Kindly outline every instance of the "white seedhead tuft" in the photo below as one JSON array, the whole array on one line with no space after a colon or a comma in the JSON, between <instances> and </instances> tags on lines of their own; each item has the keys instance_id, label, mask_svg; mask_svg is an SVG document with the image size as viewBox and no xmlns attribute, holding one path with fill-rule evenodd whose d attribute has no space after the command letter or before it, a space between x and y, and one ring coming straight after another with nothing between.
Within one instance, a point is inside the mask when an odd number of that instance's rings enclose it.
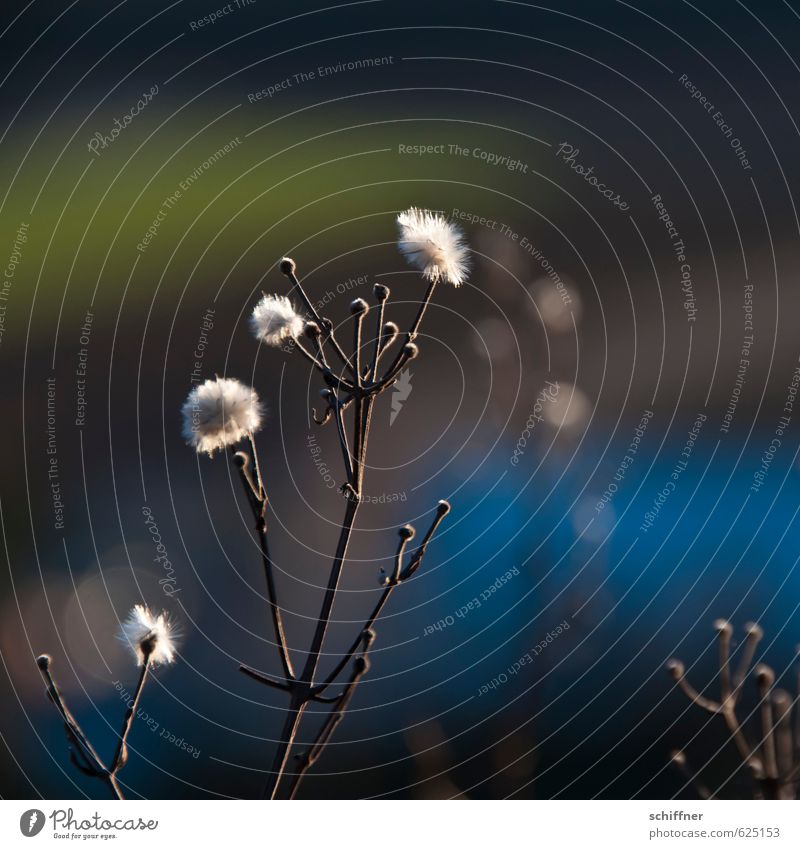
<instances>
[{"instance_id":1,"label":"white seedhead tuft","mask_svg":"<svg viewBox=\"0 0 800 849\"><path fill-rule=\"evenodd\" d=\"M264 295L253 310L250 321L251 330L257 339L271 346L280 346L286 339L297 339L303 331L305 323L304 319L296 312L291 302L287 297L278 295Z\"/></svg>"},{"instance_id":2,"label":"white seedhead tuft","mask_svg":"<svg viewBox=\"0 0 800 849\"><path fill-rule=\"evenodd\" d=\"M217 377L193 388L182 407L184 438L200 453L208 453L210 457L215 450L221 450L240 441L260 428L263 414L263 408L254 389L233 378L221 378Z\"/></svg>"},{"instance_id":3,"label":"white seedhead tuft","mask_svg":"<svg viewBox=\"0 0 800 849\"><path fill-rule=\"evenodd\" d=\"M156 617L145 605L135 605L128 617L122 625L119 639L130 648L139 666L147 663L153 665L171 663L175 657L175 630L164 611Z\"/></svg>"},{"instance_id":4,"label":"white seedhead tuft","mask_svg":"<svg viewBox=\"0 0 800 849\"><path fill-rule=\"evenodd\" d=\"M399 235L398 246L410 264L418 268L426 279L433 281L443 280L457 287L465 281L469 268L468 250L463 232L458 226L450 222L440 214L412 207L398 216Z\"/></svg>"}]
</instances>

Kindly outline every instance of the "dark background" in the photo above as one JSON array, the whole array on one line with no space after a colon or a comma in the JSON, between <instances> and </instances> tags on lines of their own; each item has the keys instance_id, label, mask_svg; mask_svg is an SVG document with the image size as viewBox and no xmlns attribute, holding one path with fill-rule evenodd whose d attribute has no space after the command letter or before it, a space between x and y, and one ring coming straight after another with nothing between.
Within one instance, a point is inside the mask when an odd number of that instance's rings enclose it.
<instances>
[{"instance_id":1,"label":"dark background","mask_svg":"<svg viewBox=\"0 0 800 849\"><path fill-rule=\"evenodd\" d=\"M412 392L391 427L388 395L377 408L366 491L384 502L364 506L333 630L330 652L344 648L368 612L404 521L423 529L438 498L454 504L417 577L396 592L378 628L373 664L332 744L302 789L306 797L693 797L667 760L676 746L724 797L750 794L724 730L673 690L663 663L678 654L696 686L716 694L713 619L758 620L767 634L759 652L789 687L799 626L797 443L800 409L794 411L759 492L749 490L777 426L798 360L797 55L800 21L796 4L779 2L518 3L476 2L251 3L196 31L189 24L220 8L206 2L36 2L4 2L0 20L0 232L4 270L21 223L29 225L9 293L0 350L4 420L0 489L4 563L0 573L0 793L7 797L79 797L104 791L69 767L61 726L44 693L33 658L48 650L71 708L103 753L111 750L123 707L114 682L131 687L136 671L113 635L130 607L140 600L173 613L183 631L179 661L155 674L141 705L159 727L134 726L123 784L129 797L258 796L286 701L239 674L238 662L278 673L249 518L226 458L197 457L182 443L179 408L188 391L203 314L216 310L201 369L252 381L271 410L259 440L270 490L275 553L291 645L301 659L317 612L345 502L319 473L307 443L313 433L337 482L341 479L335 434L310 422L318 386L298 356L256 347L245 322L261 291L287 291L276 261L289 253L333 320L346 322L349 302L381 281L392 288L389 317L406 326L425 287L396 251L394 216L411 204L500 221L535 245L569 288L573 310L563 310L538 261L499 231L465 224L475 268L465 288L439 287L411 373ZM697 314L689 323L670 241L650 199L659 193L686 244ZM64 530L55 527L48 480L47 383L56 378L55 441L65 513ZM738 377L747 284L753 285L753 352L729 432L719 430ZM136 249L165 199L219 148L237 137L241 142L203 173L169 211L144 254ZM707 416L688 463L651 529L639 530L701 413ZM400 154L398 145L445 144L509 155L527 167L513 172L469 156ZM560 382L559 402L530 435L518 466L509 461L546 378ZM618 210L555 155L564 142L629 204ZM646 409L655 414L609 508L596 512ZM156 84L159 93L98 157L86 148ZM746 171L714 119L679 81L684 73L714 104L748 153ZM565 619L571 626L506 684L477 695ZM151 509L174 569L176 592L168 598L143 514ZM293 74L377 56L392 62L295 83ZM86 424L74 425L80 348L88 348ZM475 612L454 614L511 569L514 576ZM293 84L252 104L247 96L288 77ZM94 314L89 344L80 341L87 310ZM748 685L743 714L756 703Z\"/></svg>"}]
</instances>

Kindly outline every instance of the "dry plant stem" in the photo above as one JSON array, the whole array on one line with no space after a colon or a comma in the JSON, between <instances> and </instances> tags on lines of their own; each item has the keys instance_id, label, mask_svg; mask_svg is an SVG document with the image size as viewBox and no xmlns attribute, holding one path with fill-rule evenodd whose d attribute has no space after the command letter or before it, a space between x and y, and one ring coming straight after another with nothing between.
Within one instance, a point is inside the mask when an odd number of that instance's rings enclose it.
<instances>
[{"instance_id":1,"label":"dry plant stem","mask_svg":"<svg viewBox=\"0 0 800 849\"><path fill-rule=\"evenodd\" d=\"M795 763L795 747L799 741L793 740L792 715L796 702L785 690L774 690L775 674L767 665L759 664L753 671L759 693L760 740L755 747L749 743L736 713L735 706L763 633L756 624L747 624L747 636L739 663L731 681L730 674L730 650L732 631L730 624L720 619L715 625L718 631L721 699L718 703L700 696L686 680L683 664L673 659L668 665L674 679L690 700L710 713L722 715L744 764L748 767L756 786L754 798L792 799L796 797L796 783L800 776L800 764ZM672 759L683 770L686 766L685 756L679 751Z\"/></svg>"},{"instance_id":2,"label":"dry plant stem","mask_svg":"<svg viewBox=\"0 0 800 849\"><path fill-rule=\"evenodd\" d=\"M708 787L699 780L689 767L683 752L678 752L672 757L672 762L678 769L686 781L694 786L696 791L701 799L708 800L712 799L712 794Z\"/></svg>"},{"instance_id":3,"label":"dry plant stem","mask_svg":"<svg viewBox=\"0 0 800 849\"><path fill-rule=\"evenodd\" d=\"M127 709L124 718L110 772L112 776L127 762L127 740L143 689L146 682L149 670L149 655L145 655L132 702Z\"/></svg>"},{"instance_id":4,"label":"dry plant stem","mask_svg":"<svg viewBox=\"0 0 800 849\"><path fill-rule=\"evenodd\" d=\"M731 697L730 647L731 641L731 629L727 622L720 631L718 639L719 647L720 681L721 695L721 703L724 707Z\"/></svg>"},{"instance_id":5,"label":"dry plant stem","mask_svg":"<svg viewBox=\"0 0 800 849\"><path fill-rule=\"evenodd\" d=\"M294 673L288 649L274 577L274 567L269 548L266 515L269 501L261 477L255 444L251 436L250 440L253 462L257 470L258 479L255 485L249 471L249 457L243 452L233 451L235 464L239 470L243 485L254 515L256 532L257 532L267 588L267 599L284 676L287 682L294 679Z\"/></svg>"},{"instance_id":6,"label":"dry plant stem","mask_svg":"<svg viewBox=\"0 0 800 849\"><path fill-rule=\"evenodd\" d=\"M114 774L107 769L77 722L66 706L59 689L49 670L49 658L45 665L39 662L39 668L47 685L48 696L56 707L64 722L68 738L75 747L75 753L84 759L87 768L83 767L75 761L76 765L86 774L99 778L108 786L115 798L125 800Z\"/></svg>"},{"instance_id":7,"label":"dry plant stem","mask_svg":"<svg viewBox=\"0 0 800 849\"><path fill-rule=\"evenodd\" d=\"M401 583L415 572L424 556L428 543L437 529L447 511L440 506L428 531L413 555L405 572L401 575L403 555L411 536L401 534L400 541L396 554L392 576L387 579L384 589L365 625L362 633L371 631L387 602L393 590ZM363 643L363 636L359 635L322 684L314 688L315 695L321 693L332 684L358 650L359 646Z\"/></svg>"},{"instance_id":8,"label":"dry plant stem","mask_svg":"<svg viewBox=\"0 0 800 849\"><path fill-rule=\"evenodd\" d=\"M284 774L288 758L307 702L293 695L284 724L270 775L264 793L264 798L272 800L276 798L281 780Z\"/></svg>"},{"instance_id":9,"label":"dry plant stem","mask_svg":"<svg viewBox=\"0 0 800 849\"><path fill-rule=\"evenodd\" d=\"M332 684L354 655L363 641L360 635L350 647L347 652L340 660L335 667L322 684L318 685L314 690L315 694L323 692L326 688ZM384 589L378 601L364 626L364 630L371 630L387 602L392 592L398 584L389 584Z\"/></svg>"},{"instance_id":10,"label":"dry plant stem","mask_svg":"<svg viewBox=\"0 0 800 849\"><path fill-rule=\"evenodd\" d=\"M356 687L369 667L367 652L374 637L374 632L367 629L359 639L363 646L364 654L359 658L360 663L355 665L350 679L342 693L336 701L336 705L327 716L316 738L308 751L301 760L300 765L293 776L288 796L289 799L294 799L304 776L320 757L325 747L329 742L335 730L342 720L351 700Z\"/></svg>"},{"instance_id":11,"label":"dry plant stem","mask_svg":"<svg viewBox=\"0 0 800 849\"><path fill-rule=\"evenodd\" d=\"M316 701L335 704L318 736L292 781L288 797L294 797L303 776L319 757L347 708L355 688L367 668L366 653L374 636L371 627L381 612L393 588L418 568L428 542L449 507L442 501L430 529L403 574L401 561L405 540L399 548L393 576L367 621L366 627L324 683L315 687L315 680L362 494L366 451L375 398L393 382L400 370L418 352L415 345L406 344L381 379L377 380L377 368L381 355L397 336L397 327L390 323L383 327L384 304L389 290L375 291L379 302L378 336L371 366L362 375L361 354L361 333L363 317L369 309L363 303L354 313L353 359L351 364L336 341L330 323L319 316L293 272L287 273L308 310L325 334L325 340L320 340L316 358L298 342L298 347L322 373L329 390L328 396L329 408L319 423L325 423L334 412L348 480L343 489L348 498L329 578L306 661L299 676L289 678L282 684L247 667L241 667L245 674L270 686L290 692L290 703L264 795L272 800L277 797L302 717L309 702ZM361 642L364 646L364 656L355 659L353 675L341 694L333 698L320 695L353 658ZM321 346L328 339L354 378L352 384L333 375L327 366ZM434 280L430 285L407 338L409 343L416 335L435 288ZM343 413L352 403L353 409L353 448L350 452ZM338 392L348 396L341 401Z\"/></svg>"},{"instance_id":12,"label":"dry plant stem","mask_svg":"<svg viewBox=\"0 0 800 849\"><path fill-rule=\"evenodd\" d=\"M244 674L261 683L284 692L291 692L291 685L283 681L277 680L244 664L240 664L240 671Z\"/></svg>"},{"instance_id":13,"label":"dry plant stem","mask_svg":"<svg viewBox=\"0 0 800 849\"><path fill-rule=\"evenodd\" d=\"M339 344L332 329L328 329L330 325L323 319L310 300L307 295L295 272L293 271L286 275L292 283L294 287L301 299L306 309L312 316L326 335L326 340L329 341L346 368L351 369L349 361Z\"/></svg>"},{"instance_id":14,"label":"dry plant stem","mask_svg":"<svg viewBox=\"0 0 800 849\"><path fill-rule=\"evenodd\" d=\"M333 564L318 620L312 640L310 652L300 678L303 683L310 688L313 684L323 644L329 623L331 613L354 523L360 502L355 497L347 500L346 510L341 529Z\"/></svg>"},{"instance_id":15,"label":"dry plant stem","mask_svg":"<svg viewBox=\"0 0 800 849\"><path fill-rule=\"evenodd\" d=\"M749 763L753 753L744 736L735 713L735 710L730 700L724 705L718 703L701 696L689 683L686 677L682 675L677 682L689 700L710 713L721 715L724 719L735 743L744 761Z\"/></svg>"},{"instance_id":16,"label":"dry plant stem","mask_svg":"<svg viewBox=\"0 0 800 849\"><path fill-rule=\"evenodd\" d=\"M434 293L438 280L433 278L430 283L408 335L409 341L414 341L426 311Z\"/></svg>"},{"instance_id":17,"label":"dry plant stem","mask_svg":"<svg viewBox=\"0 0 800 849\"><path fill-rule=\"evenodd\" d=\"M429 284L425 295L421 303L414 321L406 337L407 343L413 342L418 334L420 326L433 295L438 281L434 278ZM383 384L389 379L389 375L395 375L401 370L404 363L400 362L406 349L405 345L396 356L394 361L387 371L386 376L379 382Z\"/></svg>"},{"instance_id":18,"label":"dry plant stem","mask_svg":"<svg viewBox=\"0 0 800 849\"><path fill-rule=\"evenodd\" d=\"M751 628L748 632L738 667L733 679L733 691L732 700L735 704L748 671L752 663L758 643L760 642L761 636L760 629Z\"/></svg>"},{"instance_id":19,"label":"dry plant stem","mask_svg":"<svg viewBox=\"0 0 800 849\"><path fill-rule=\"evenodd\" d=\"M791 774L793 766L793 746L791 721L792 703L791 696L786 691L780 690L774 694L774 704L777 714L775 728L775 737L777 757L778 774L787 778Z\"/></svg>"},{"instance_id":20,"label":"dry plant stem","mask_svg":"<svg viewBox=\"0 0 800 849\"><path fill-rule=\"evenodd\" d=\"M795 716L794 723L794 753L797 757L797 764L792 772L795 779L800 779L800 668L798 668L796 676L796 685L795 696L792 702L794 709Z\"/></svg>"},{"instance_id":21,"label":"dry plant stem","mask_svg":"<svg viewBox=\"0 0 800 849\"><path fill-rule=\"evenodd\" d=\"M367 372L367 377L374 381L377 371L381 351L383 335L383 322L387 297L382 297L379 302L376 324L376 336L374 346L374 351L372 363Z\"/></svg>"},{"instance_id":22,"label":"dry plant stem","mask_svg":"<svg viewBox=\"0 0 800 849\"><path fill-rule=\"evenodd\" d=\"M773 735L774 724L772 704L770 697L770 686L761 684L760 688L761 702L760 710L761 720L761 734L762 738L761 747L764 771L767 779L778 780L778 772L774 733Z\"/></svg>"},{"instance_id":23,"label":"dry plant stem","mask_svg":"<svg viewBox=\"0 0 800 849\"><path fill-rule=\"evenodd\" d=\"M352 457L348 443L347 438L344 421L344 413L345 405L334 395L334 402L336 410L336 425L346 473L348 482L354 486Z\"/></svg>"}]
</instances>

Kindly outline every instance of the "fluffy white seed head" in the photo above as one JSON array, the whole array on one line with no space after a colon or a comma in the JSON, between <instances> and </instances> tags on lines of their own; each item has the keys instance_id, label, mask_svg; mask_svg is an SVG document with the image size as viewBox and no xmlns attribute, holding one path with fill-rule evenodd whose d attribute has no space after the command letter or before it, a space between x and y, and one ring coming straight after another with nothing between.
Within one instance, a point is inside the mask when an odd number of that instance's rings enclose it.
<instances>
[{"instance_id":1,"label":"fluffy white seed head","mask_svg":"<svg viewBox=\"0 0 800 849\"><path fill-rule=\"evenodd\" d=\"M240 441L261 426L263 408L254 389L233 378L221 378L217 377L192 388L182 408L184 438L200 453L206 452L210 457L215 450L221 450Z\"/></svg>"},{"instance_id":2,"label":"fluffy white seed head","mask_svg":"<svg viewBox=\"0 0 800 849\"><path fill-rule=\"evenodd\" d=\"M286 339L296 339L303 332L305 321L295 310L291 302L287 297L278 295L264 295L253 310L250 321L251 329L256 338L271 346L280 346Z\"/></svg>"},{"instance_id":3,"label":"fluffy white seed head","mask_svg":"<svg viewBox=\"0 0 800 849\"><path fill-rule=\"evenodd\" d=\"M459 287L466 278L469 268L468 250L462 230L456 225L448 221L440 214L412 207L398 216L399 235L398 246L408 262L418 268L427 280L442 280Z\"/></svg>"},{"instance_id":4,"label":"fluffy white seed head","mask_svg":"<svg viewBox=\"0 0 800 849\"><path fill-rule=\"evenodd\" d=\"M154 665L171 663L175 658L175 630L165 611L156 616L145 605L135 605L121 627L119 639L130 648L139 666L146 664Z\"/></svg>"}]
</instances>

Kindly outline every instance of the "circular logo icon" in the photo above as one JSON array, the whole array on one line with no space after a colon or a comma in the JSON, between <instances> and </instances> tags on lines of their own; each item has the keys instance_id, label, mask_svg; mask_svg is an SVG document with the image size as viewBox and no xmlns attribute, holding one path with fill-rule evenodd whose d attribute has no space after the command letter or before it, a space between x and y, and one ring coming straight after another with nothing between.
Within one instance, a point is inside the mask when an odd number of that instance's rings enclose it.
<instances>
[{"instance_id":1,"label":"circular logo icon","mask_svg":"<svg viewBox=\"0 0 800 849\"><path fill-rule=\"evenodd\" d=\"M38 835L45 825L45 815L41 810L35 809L30 809L22 814L20 818L20 829L22 834L28 837L32 837Z\"/></svg>"}]
</instances>

